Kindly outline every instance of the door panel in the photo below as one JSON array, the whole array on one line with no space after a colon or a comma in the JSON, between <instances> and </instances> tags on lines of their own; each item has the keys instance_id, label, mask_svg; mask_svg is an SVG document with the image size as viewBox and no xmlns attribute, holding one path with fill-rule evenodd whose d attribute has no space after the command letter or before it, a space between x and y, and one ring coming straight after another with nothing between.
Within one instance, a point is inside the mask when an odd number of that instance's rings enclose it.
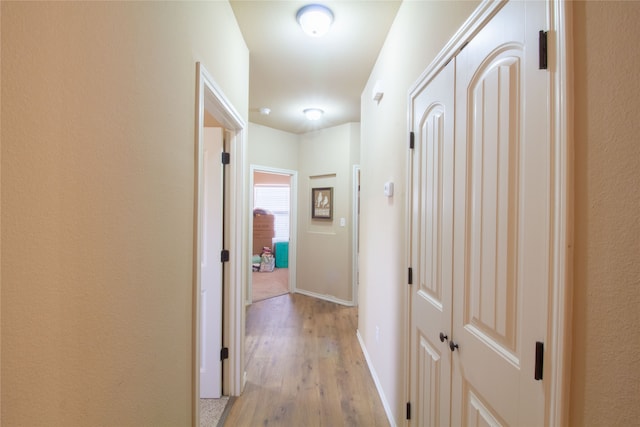
<instances>
[{"instance_id":1,"label":"door panel","mask_svg":"<svg viewBox=\"0 0 640 427\"><path fill-rule=\"evenodd\" d=\"M414 118L415 146L412 156L412 190L411 258L414 277L411 298L411 348L412 378L411 391L418 403L415 418L417 425L440 426L449 424L451 355L446 342L439 339L440 334L449 335L451 326L452 273L451 269L452 241L454 102L454 63L450 62L414 100Z\"/></svg>"},{"instance_id":2,"label":"door panel","mask_svg":"<svg viewBox=\"0 0 640 427\"><path fill-rule=\"evenodd\" d=\"M466 414L465 425L467 426L482 427L498 427L505 424L497 419L496 416L480 397L472 390L470 390L465 393L468 397L466 400L467 407L465 409Z\"/></svg>"},{"instance_id":3,"label":"door panel","mask_svg":"<svg viewBox=\"0 0 640 427\"><path fill-rule=\"evenodd\" d=\"M200 380L200 398L220 398L222 390L222 365L220 359L220 352L222 345L222 267L220 256L223 246L223 168L221 162L221 153L223 149L223 128L203 128L203 191L202 216L201 292L200 301L201 305Z\"/></svg>"},{"instance_id":4,"label":"door panel","mask_svg":"<svg viewBox=\"0 0 640 427\"><path fill-rule=\"evenodd\" d=\"M443 347L438 345L438 343L420 334L419 338L420 344L417 355L416 375L417 383L417 395L420 400L417 404L418 413L416 415L416 419L421 421L422 425L436 426L440 425L443 420L447 419L446 413L441 414L441 410L445 409L448 404L448 397L441 395L442 389L443 381L448 381L449 363L442 360L451 357L446 351L442 355ZM432 346L436 343L436 347Z\"/></svg>"},{"instance_id":5,"label":"door panel","mask_svg":"<svg viewBox=\"0 0 640 427\"><path fill-rule=\"evenodd\" d=\"M546 330L546 310L545 299L549 285L549 207L550 193L548 124L545 113L547 106L544 96L548 91L547 73L537 68L538 31L545 26L545 4L541 2L509 2L470 42L457 57L456 94L457 98L455 179L453 339L459 346L453 357L452 378L452 425L475 425L476 421L489 425L532 426L544 425L544 391L542 382L534 380L534 353L536 341L544 341Z\"/></svg>"},{"instance_id":6,"label":"door panel","mask_svg":"<svg viewBox=\"0 0 640 427\"><path fill-rule=\"evenodd\" d=\"M476 336L517 365L516 333L521 312L517 303L520 285L517 277L518 267L518 225L521 221L518 206L519 171L518 164L521 128L517 114L520 103L518 85L520 80L519 65L519 50L503 53L480 69L479 78L469 84L468 109L472 116L467 127L469 137L467 141L470 155L468 160L467 227L466 257L469 271L465 281L465 300L464 323Z\"/></svg>"}]
</instances>

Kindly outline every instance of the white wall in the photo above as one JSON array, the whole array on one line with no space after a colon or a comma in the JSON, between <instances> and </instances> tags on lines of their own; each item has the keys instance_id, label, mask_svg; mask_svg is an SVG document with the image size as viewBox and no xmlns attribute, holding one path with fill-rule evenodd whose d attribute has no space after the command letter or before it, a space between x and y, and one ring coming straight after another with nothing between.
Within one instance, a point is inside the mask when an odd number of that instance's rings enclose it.
<instances>
[{"instance_id":1,"label":"white wall","mask_svg":"<svg viewBox=\"0 0 640 427\"><path fill-rule=\"evenodd\" d=\"M404 418L405 405L403 377L405 373L405 344L403 340L404 321L406 314L404 310L408 266L405 246L406 190L406 162L408 149L407 108L408 91L435 56L477 6L478 2L444 2L436 1L422 2L404 1L401 6L362 95L361 194L361 224L359 314L359 330L395 419L399 425ZM373 87L377 80L383 81L384 95L379 105L370 99ZM395 182L395 194L393 198L384 197L383 188L385 181ZM379 340L375 338L375 327L379 327Z\"/></svg>"},{"instance_id":2,"label":"white wall","mask_svg":"<svg viewBox=\"0 0 640 427\"><path fill-rule=\"evenodd\" d=\"M2 262L2 421L4 426L190 426L194 401L193 320L195 109L196 61L201 61L239 113L247 118L249 55L228 2L1 2L2 56Z\"/></svg>"}]
</instances>

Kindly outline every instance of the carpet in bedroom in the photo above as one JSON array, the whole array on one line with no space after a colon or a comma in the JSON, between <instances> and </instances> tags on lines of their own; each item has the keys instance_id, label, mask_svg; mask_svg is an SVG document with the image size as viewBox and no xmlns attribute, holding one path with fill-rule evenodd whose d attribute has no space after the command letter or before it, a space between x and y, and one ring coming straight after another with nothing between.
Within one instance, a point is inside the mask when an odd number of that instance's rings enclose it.
<instances>
[{"instance_id":1,"label":"carpet in bedroom","mask_svg":"<svg viewBox=\"0 0 640 427\"><path fill-rule=\"evenodd\" d=\"M200 427L223 427L225 419L234 400L225 395L217 399L200 399Z\"/></svg>"}]
</instances>

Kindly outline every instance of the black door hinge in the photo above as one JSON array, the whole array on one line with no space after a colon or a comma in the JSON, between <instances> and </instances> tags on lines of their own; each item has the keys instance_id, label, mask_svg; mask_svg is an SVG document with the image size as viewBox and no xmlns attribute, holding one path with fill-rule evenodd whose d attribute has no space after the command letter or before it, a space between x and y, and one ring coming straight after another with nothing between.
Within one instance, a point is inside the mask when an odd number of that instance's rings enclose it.
<instances>
[{"instance_id":1,"label":"black door hinge","mask_svg":"<svg viewBox=\"0 0 640 427\"><path fill-rule=\"evenodd\" d=\"M534 380L543 380L543 368L544 346L544 342L536 342L535 357L535 367Z\"/></svg>"},{"instance_id":2,"label":"black door hinge","mask_svg":"<svg viewBox=\"0 0 640 427\"><path fill-rule=\"evenodd\" d=\"M227 347L223 347L220 352L220 361L224 361L224 360L229 358L229 350Z\"/></svg>"},{"instance_id":3,"label":"black door hinge","mask_svg":"<svg viewBox=\"0 0 640 427\"><path fill-rule=\"evenodd\" d=\"M221 162L223 165L227 165L230 164L230 153L226 152L222 152L221 155Z\"/></svg>"},{"instance_id":4,"label":"black door hinge","mask_svg":"<svg viewBox=\"0 0 640 427\"><path fill-rule=\"evenodd\" d=\"M221 253L221 262L228 262L230 257L230 255L229 250L222 250Z\"/></svg>"},{"instance_id":5,"label":"black door hinge","mask_svg":"<svg viewBox=\"0 0 640 427\"><path fill-rule=\"evenodd\" d=\"M409 142L409 147L410 149L414 149L415 141L415 135L413 131L411 133L410 131Z\"/></svg>"},{"instance_id":6,"label":"black door hinge","mask_svg":"<svg viewBox=\"0 0 640 427\"><path fill-rule=\"evenodd\" d=\"M547 40L548 32L541 30L539 32L539 69L547 69L548 67L547 44Z\"/></svg>"},{"instance_id":7,"label":"black door hinge","mask_svg":"<svg viewBox=\"0 0 640 427\"><path fill-rule=\"evenodd\" d=\"M413 279L412 269L410 266L408 269L408 284L411 285L412 285Z\"/></svg>"},{"instance_id":8,"label":"black door hinge","mask_svg":"<svg viewBox=\"0 0 640 427\"><path fill-rule=\"evenodd\" d=\"M406 407L406 420L411 420L411 403L409 402L407 402Z\"/></svg>"}]
</instances>

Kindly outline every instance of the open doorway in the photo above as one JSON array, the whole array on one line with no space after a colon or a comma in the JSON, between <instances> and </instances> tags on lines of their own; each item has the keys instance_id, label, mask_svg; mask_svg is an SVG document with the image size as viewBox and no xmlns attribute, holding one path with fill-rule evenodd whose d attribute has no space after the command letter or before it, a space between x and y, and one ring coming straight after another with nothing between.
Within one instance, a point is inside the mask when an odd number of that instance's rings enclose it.
<instances>
[{"instance_id":1,"label":"open doorway","mask_svg":"<svg viewBox=\"0 0 640 427\"><path fill-rule=\"evenodd\" d=\"M193 335L194 339L193 358L193 378L194 390L193 409L195 425L199 424L201 395L207 396L212 389L214 396L232 396L241 394L243 377L242 346L244 339L242 304L243 263L244 258L242 217L244 205L243 166L244 135L245 123L201 64L197 63L196 98L195 219L194 236ZM209 144L207 135L211 132L216 133L216 143ZM212 385L207 384L204 376L210 373L214 377ZM218 264L211 272L207 271L207 266ZM215 294L215 298L208 299L208 294ZM234 355L225 359L224 354ZM215 233L208 233L214 227Z\"/></svg>"},{"instance_id":2,"label":"open doorway","mask_svg":"<svg viewBox=\"0 0 640 427\"><path fill-rule=\"evenodd\" d=\"M250 223L251 245L251 268L249 286L247 294L247 304L292 292L295 288L295 272L296 192L297 172L288 170L251 165L250 172L250 204L252 213Z\"/></svg>"}]
</instances>

